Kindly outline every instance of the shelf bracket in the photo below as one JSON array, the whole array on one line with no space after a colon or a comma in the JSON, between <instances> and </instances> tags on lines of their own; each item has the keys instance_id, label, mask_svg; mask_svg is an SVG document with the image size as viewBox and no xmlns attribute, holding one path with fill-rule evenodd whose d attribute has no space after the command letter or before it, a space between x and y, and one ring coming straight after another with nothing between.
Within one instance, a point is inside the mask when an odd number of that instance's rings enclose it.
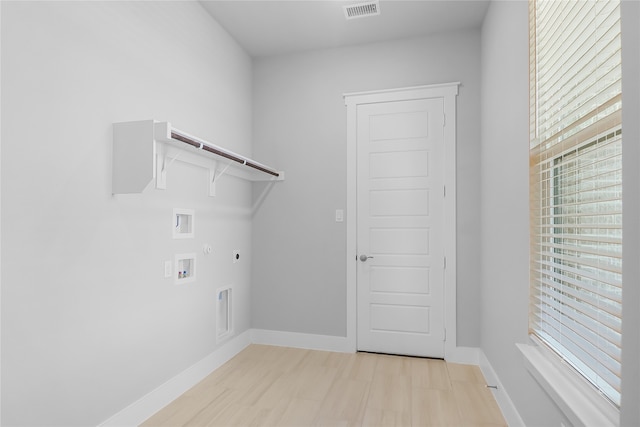
<instances>
[{"instance_id":1,"label":"shelf bracket","mask_svg":"<svg viewBox=\"0 0 640 427\"><path fill-rule=\"evenodd\" d=\"M167 175L166 172L167 168L165 165L166 161L166 157L164 154L163 150L159 150L156 154L156 189L166 189L166 179Z\"/></svg>"},{"instance_id":2,"label":"shelf bracket","mask_svg":"<svg viewBox=\"0 0 640 427\"><path fill-rule=\"evenodd\" d=\"M230 166L232 162L228 162L224 168L223 167L222 171L217 174L216 173L216 169L214 168L209 169L209 196L213 197L216 196L216 183L219 178L225 174L227 170Z\"/></svg>"},{"instance_id":3,"label":"shelf bracket","mask_svg":"<svg viewBox=\"0 0 640 427\"><path fill-rule=\"evenodd\" d=\"M182 152L178 152L175 156L171 157L167 154L164 149L158 149L156 164L156 189L166 189L167 182L166 184L167 171L176 160L180 158Z\"/></svg>"}]
</instances>

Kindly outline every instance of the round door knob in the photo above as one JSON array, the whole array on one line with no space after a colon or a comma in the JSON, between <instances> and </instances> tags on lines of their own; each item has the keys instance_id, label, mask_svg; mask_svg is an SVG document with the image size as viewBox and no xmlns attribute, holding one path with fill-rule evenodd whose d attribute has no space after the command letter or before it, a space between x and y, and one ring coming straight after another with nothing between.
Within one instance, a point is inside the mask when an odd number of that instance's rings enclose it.
<instances>
[{"instance_id":1,"label":"round door knob","mask_svg":"<svg viewBox=\"0 0 640 427\"><path fill-rule=\"evenodd\" d=\"M360 261L365 262L368 260L366 259L373 258L372 256L368 256L364 254L363 254L361 255L360 256Z\"/></svg>"}]
</instances>

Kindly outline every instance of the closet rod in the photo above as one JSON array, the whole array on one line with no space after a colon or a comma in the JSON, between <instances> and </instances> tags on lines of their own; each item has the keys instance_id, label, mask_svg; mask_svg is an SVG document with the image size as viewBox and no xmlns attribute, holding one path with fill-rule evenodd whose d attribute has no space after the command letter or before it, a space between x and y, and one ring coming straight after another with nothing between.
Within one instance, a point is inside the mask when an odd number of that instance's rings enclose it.
<instances>
[{"instance_id":1,"label":"closet rod","mask_svg":"<svg viewBox=\"0 0 640 427\"><path fill-rule=\"evenodd\" d=\"M279 173L270 169L265 166L251 160L211 145L203 141L194 139L190 137L181 134L172 130L171 133L171 139L180 141L194 147L245 165L252 168L276 177L280 177Z\"/></svg>"}]
</instances>

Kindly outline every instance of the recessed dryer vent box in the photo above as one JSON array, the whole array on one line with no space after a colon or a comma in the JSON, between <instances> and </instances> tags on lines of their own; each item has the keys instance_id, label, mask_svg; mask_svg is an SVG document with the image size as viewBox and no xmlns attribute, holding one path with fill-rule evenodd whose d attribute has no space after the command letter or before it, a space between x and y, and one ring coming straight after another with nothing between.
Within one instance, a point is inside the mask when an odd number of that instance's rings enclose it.
<instances>
[{"instance_id":1,"label":"recessed dryer vent box","mask_svg":"<svg viewBox=\"0 0 640 427\"><path fill-rule=\"evenodd\" d=\"M232 324L232 288L230 287L218 289L216 295L217 295L216 300L217 326L216 339L218 343L230 337L233 333Z\"/></svg>"},{"instance_id":2,"label":"recessed dryer vent box","mask_svg":"<svg viewBox=\"0 0 640 427\"><path fill-rule=\"evenodd\" d=\"M195 219L194 210L190 209L184 209L174 208L173 213L173 219L172 223L173 233L173 238L175 239L194 238L195 223Z\"/></svg>"},{"instance_id":3,"label":"recessed dryer vent box","mask_svg":"<svg viewBox=\"0 0 640 427\"><path fill-rule=\"evenodd\" d=\"M196 277L196 258L195 253L190 253L188 254L177 254L175 257L175 266L174 275L176 284L183 284L195 281Z\"/></svg>"}]
</instances>

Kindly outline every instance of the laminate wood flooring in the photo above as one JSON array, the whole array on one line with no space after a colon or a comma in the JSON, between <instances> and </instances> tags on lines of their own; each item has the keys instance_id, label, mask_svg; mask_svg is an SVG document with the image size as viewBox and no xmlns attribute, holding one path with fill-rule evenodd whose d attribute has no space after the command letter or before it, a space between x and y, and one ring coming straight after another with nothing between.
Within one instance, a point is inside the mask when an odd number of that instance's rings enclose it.
<instances>
[{"instance_id":1,"label":"laminate wood flooring","mask_svg":"<svg viewBox=\"0 0 640 427\"><path fill-rule=\"evenodd\" d=\"M362 353L350 354L257 345L251 345L184 394L144 422L143 426L401 426L507 426L479 367L449 363L440 360Z\"/></svg>"}]
</instances>

